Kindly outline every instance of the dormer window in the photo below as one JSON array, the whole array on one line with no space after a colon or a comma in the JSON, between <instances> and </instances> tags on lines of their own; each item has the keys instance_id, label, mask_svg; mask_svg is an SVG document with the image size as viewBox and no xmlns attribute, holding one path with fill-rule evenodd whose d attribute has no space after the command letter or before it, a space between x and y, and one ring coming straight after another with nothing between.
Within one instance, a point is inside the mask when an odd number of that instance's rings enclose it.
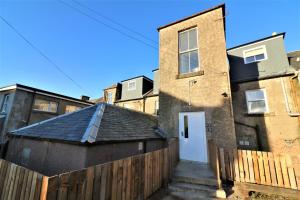
<instances>
[{"instance_id":1,"label":"dormer window","mask_svg":"<svg viewBox=\"0 0 300 200\"><path fill-rule=\"evenodd\" d=\"M180 32L179 33L179 66L180 74L195 72L199 71L200 67L199 68L198 48L198 42L197 35L198 37L197 28L193 28Z\"/></svg>"},{"instance_id":2,"label":"dormer window","mask_svg":"<svg viewBox=\"0 0 300 200\"><path fill-rule=\"evenodd\" d=\"M128 81L128 90L135 90L136 88L136 80L132 80Z\"/></svg>"},{"instance_id":3,"label":"dormer window","mask_svg":"<svg viewBox=\"0 0 300 200\"><path fill-rule=\"evenodd\" d=\"M264 60L268 59L267 58L266 47L264 46L260 46L258 47L246 50L243 51L244 61L245 64L247 64Z\"/></svg>"}]
</instances>

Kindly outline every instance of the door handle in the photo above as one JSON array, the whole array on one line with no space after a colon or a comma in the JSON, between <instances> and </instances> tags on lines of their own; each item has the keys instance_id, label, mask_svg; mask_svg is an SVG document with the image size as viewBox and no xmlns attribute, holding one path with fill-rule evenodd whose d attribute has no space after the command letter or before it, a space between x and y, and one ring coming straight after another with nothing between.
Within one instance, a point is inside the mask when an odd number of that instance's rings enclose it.
<instances>
[{"instance_id":1,"label":"door handle","mask_svg":"<svg viewBox=\"0 0 300 200\"><path fill-rule=\"evenodd\" d=\"M181 135L184 136L183 130L182 132L181 130Z\"/></svg>"}]
</instances>

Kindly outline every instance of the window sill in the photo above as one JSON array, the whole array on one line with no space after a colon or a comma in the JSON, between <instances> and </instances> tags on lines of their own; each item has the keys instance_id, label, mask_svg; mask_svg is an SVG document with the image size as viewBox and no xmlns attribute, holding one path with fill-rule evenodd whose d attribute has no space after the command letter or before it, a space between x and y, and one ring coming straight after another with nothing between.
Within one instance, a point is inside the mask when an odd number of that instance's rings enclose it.
<instances>
[{"instance_id":1,"label":"window sill","mask_svg":"<svg viewBox=\"0 0 300 200\"><path fill-rule=\"evenodd\" d=\"M176 75L176 79L188 78L191 77L204 75L204 71L203 70L199 70L201 71L193 72L189 73L181 74Z\"/></svg>"},{"instance_id":2,"label":"window sill","mask_svg":"<svg viewBox=\"0 0 300 200\"><path fill-rule=\"evenodd\" d=\"M243 115L250 117L271 117L275 116L275 113L273 112L270 112L266 113L246 113Z\"/></svg>"}]
</instances>

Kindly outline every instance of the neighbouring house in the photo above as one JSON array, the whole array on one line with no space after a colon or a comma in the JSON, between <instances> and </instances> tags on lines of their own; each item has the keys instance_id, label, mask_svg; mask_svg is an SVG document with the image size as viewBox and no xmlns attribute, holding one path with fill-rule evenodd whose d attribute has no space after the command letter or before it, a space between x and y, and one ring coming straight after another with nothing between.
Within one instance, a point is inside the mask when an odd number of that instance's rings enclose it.
<instances>
[{"instance_id":1,"label":"neighbouring house","mask_svg":"<svg viewBox=\"0 0 300 200\"><path fill-rule=\"evenodd\" d=\"M221 5L158 28L160 41L159 58L159 74L160 78L159 93L159 126L169 137L175 137L179 138L179 147L180 159L208 163L208 140L213 140L219 147L236 148L236 142L234 122L231 98L231 89L229 75L229 66L227 60L225 36L225 4Z\"/></svg>"},{"instance_id":2,"label":"neighbouring house","mask_svg":"<svg viewBox=\"0 0 300 200\"><path fill-rule=\"evenodd\" d=\"M157 118L148 114L127 109L105 103L101 103L80 110L75 112L63 115L13 131L9 135L10 140L6 156L6 160L39 172L49 176L68 171L80 169L99 164L163 148L166 144L163 136L157 128Z\"/></svg>"},{"instance_id":3,"label":"neighbouring house","mask_svg":"<svg viewBox=\"0 0 300 200\"><path fill-rule=\"evenodd\" d=\"M298 51L288 52L287 54L288 60L291 67L298 71L300 70L300 50L296 50Z\"/></svg>"},{"instance_id":4,"label":"neighbouring house","mask_svg":"<svg viewBox=\"0 0 300 200\"><path fill-rule=\"evenodd\" d=\"M299 102L299 82L297 78L298 75L294 68L290 66L289 60L285 50L284 42L285 33L274 34L271 36L234 47L227 50L230 67L230 75L232 87L232 100L234 113L235 127L238 147L242 149L247 149L267 151L278 153L286 153L297 156L299 161L300 143L300 130L299 121L300 117Z\"/></svg>"},{"instance_id":5,"label":"neighbouring house","mask_svg":"<svg viewBox=\"0 0 300 200\"><path fill-rule=\"evenodd\" d=\"M5 133L38 122L63 114L75 111L84 107L86 107L95 104L89 101L89 97L83 96L79 99L35 88L19 84L9 86L0 88L0 143L5 142L6 138Z\"/></svg>"},{"instance_id":6,"label":"neighbouring house","mask_svg":"<svg viewBox=\"0 0 300 200\"><path fill-rule=\"evenodd\" d=\"M134 110L143 112L154 115L158 115L159 104L158 100L159 84L159 78L158 69L153 70L154 76L154 81L145 76L140 76L128 79L104 89L104 101L107 103L112 104Z\"/></svg>"}]
</instances>

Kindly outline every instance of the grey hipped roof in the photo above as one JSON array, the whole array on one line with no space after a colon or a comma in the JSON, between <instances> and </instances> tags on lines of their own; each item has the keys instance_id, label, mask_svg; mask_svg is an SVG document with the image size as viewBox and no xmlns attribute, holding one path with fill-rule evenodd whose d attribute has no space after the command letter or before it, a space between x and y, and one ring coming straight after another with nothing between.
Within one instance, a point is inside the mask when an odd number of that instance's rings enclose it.
<instances>
[{"instance_id":1,"label":"grey hipped roof","mask_svg":"<svg viewBox=\"0 0 300 200\"><path fill-rule=\"evenodd\" d=\"M14 131L8 134L12 137L17 136L34 138L38 139L67 141L71 142L90 143L109 141L127 141L132 140L155 139L163 138L162 134L157 128L157 119L151 115L115 106L104 103L100 103L80 110L40 122Z\"/></svg>"}]
</instances>

